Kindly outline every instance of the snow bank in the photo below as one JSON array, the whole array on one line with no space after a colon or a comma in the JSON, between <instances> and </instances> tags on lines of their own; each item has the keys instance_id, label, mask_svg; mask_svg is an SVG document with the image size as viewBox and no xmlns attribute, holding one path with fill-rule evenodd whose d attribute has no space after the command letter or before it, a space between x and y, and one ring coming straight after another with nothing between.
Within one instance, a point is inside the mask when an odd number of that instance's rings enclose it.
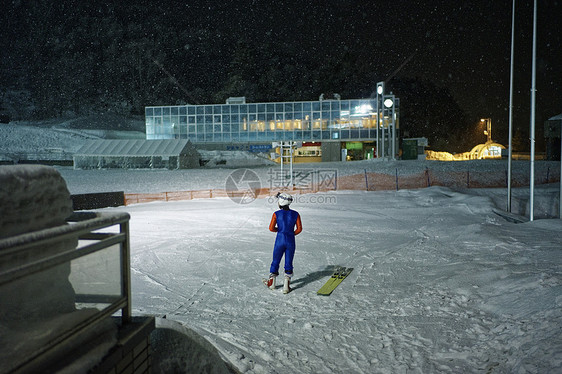
<instances>
[{"instance_id":1,"label":"snow bank","mask_svg":"<svg viewBox=\"0 0 562 374\"><path fill-rule=\"evenodd\" d=\"M0 218L0 238L3 238L37 230L61 225L65 223L65 219L72 214L72 202L65 181L57 171L50 167L35 165L0 166L0 204L2 211Z\"/></svg>"},{"instance_id":2,"label":"snow bank","mask_svg":"<svg viewBox=\"0 0 562 374\"><path fill-rule=\"evenodd\" d=\"M78 236L60 239L41 244L33 244L34 233L42 229L58 227L66 225L66 220L72 213L72 203L65 181L55 169L46 166L29 165L25 166L0 166L0 206L2 210L0 217L0 272L13 270L59 253L75 249L78 243ZM75 310L75 291L69 280L71 269L71 263L64 263L0 285L0 368L0 372L10 372L35 355L37 351L97 312L95 309L83 310ZM82 337L78 345L87 345L88 340L98 337L103 337L105 351L99 352L95 359L99 361L116 341L116 328L110 319L99 323L95 332ZM16 252L11 250L16 236L20 242L29 244Z\"/></svg>"},{"instance_id":3,"label":"snow bank","mask_svg":"<svg viewBox=\"0 0 562 374\"><path fill-rule=\"evenodd\" d=\"M0 239L25 234L44 229L66 224L66 218L72 214L72 203L65 182L57 171L50 167L29 165L27 166L0 166L0 204L2 211L0 218ZM63 264L4 285L0 289L3 301L1 307L0 320L4 323L15 320L29 320L45 318L74 310L74 291L68 280L70 272L70 264ZM50 246L36 245L16 253L1 253L0 271L6 271L76 247L78 237L53 242Z\"/></svg>"}]
</instances>

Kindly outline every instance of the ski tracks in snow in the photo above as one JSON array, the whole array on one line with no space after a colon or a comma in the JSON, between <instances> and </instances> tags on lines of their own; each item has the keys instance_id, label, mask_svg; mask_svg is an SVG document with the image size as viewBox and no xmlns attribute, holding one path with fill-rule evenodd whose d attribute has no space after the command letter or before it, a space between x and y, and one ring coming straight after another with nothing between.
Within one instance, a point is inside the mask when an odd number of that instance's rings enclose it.
<instances>
[{"instance_id":1,"label":"ski tracks in snow","mask_svg":"<svg viewBox=\"0 0 562 374\"><path fill-rule=\"evenodd\" d=\"M296 289L287 295L266 289L260 280L268 271L274 237L266 229L271 213L263 207L232 207L227 201L210 203L207 210L192 211L199 203L184 204L186 211L209 220L207 224L188 226L172 240L166 241L156 233L134 232L139 226L132 225L132 238L139 237L139 245L133 245L133 302L145 312L166 314L200 332L241 372L258 374L292 372L305 373L484 372L539 371L552 367L540 357L562 358L559 330L562 281L560 266L549 262L560 247L560 239L551 236L538 246L533 245L532 230L520 225L516 231L509 224L489 218L483 199L471 199L468 210L462 194L437 189L428 191L408 191L337 195L339 207L306 206L298 209L303 219L304 232L297 237L294 284ZM336 265L356 268L329 297L316 296L316 292L328 278L328 272ZM394 204L385 203L390 193ZM437 210L435 204L446 208Z\"/></svg>"}]
</instances>

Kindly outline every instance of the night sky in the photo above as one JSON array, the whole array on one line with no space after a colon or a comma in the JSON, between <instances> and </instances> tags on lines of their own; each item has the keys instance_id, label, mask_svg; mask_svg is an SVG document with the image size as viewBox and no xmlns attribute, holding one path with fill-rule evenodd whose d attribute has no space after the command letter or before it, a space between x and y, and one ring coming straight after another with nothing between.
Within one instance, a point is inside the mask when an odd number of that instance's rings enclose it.
<instances>
[{"instance_id":1,"label":"night sky","mask_svg":"<svg viewBox=\"0 0 562 374\"><path fill-rule=\"evenodd\" d=\"M430 6L414 6L419 9L418 16L404 16L396 23L397 39L404 42L396 45L395 53L403 57L408 51L417 49L417 53L399 74L429 78L440 86L449 88L459 103L474 119L489 117L493 120L493 138L507 144L507 135L509 104L509 83L511 40L511 1L473 1L467 2L439 1ZM561 26L562 6L559 1L539 1L538 10L536 97L537 113L536 118L537 128L542 129L544 120L562 112ZM532 53L532 1L516 1L514 65L514 126L527 132L530 122L530 100ZM405 10L407 2L403 1Z\"/></svg>"},{"instance_id":2,"label":"night sky","mask_svg":"<svg viewBox=\"0 0 562 374\"><path fill-rule=\"evenodd\" d=\"M476 126L480 118L492 118L494 139L507 145L507 133L509 106L509 83L512 1L462 1L440 0L422 2L409 0L375 1L326 0L322 1L192 1L164 0L156 3L145 1L128 2L142 8L157 7L178 26L178 32L185 31L206 33L206 42L212 41L208 48L217 48L215 61L209 61L215 70L223 73L229 64L218 61L226 52L220 48L227 35L247 38L255 45L263 42L277 45L282 51L286 45L298 46L298 54L289 57L295 59L303 56L316 61L320 69L325 62L343 60L352 53L354 60L346 63L346 69L353 69L354 61L361 60L365 78L374 92L377 81L386 81L387 92L393 90L393 80L419 78L433 82L437 87L448 89ZM542 0L538 5L536 100L537 139L542 136L543 121L562 112L562 71L561 64L562 6L561 1ZM530 106L533 1L517 1L516 11L514 126L527 136L530 122ZM2 31L1 48L6 51L11 45L10 40L24 34L25 23L13 18L25 17L21 1L8 1L10 7L18 11L3 13L5 27ZM128 4L109 1L102 4L115 3L121 8L119 16L126 19L126 24L141 23L143 28L150 24L150 11L127 13ZM197 47L186 43L184 49L193 51L193 58L198 58ZM65 12L72 12L73 6L81 1L66 1ZM88 12L102 12L104 5L91 5ZM299 79L299 64L297 60L295 75L286 79ZM318 97L303 97L302 100L314 100ZM283 55L274 57L283 61Z\"/></svg>"},{"instance_id":3,"label":"night sky","mask_svg":"<svg viewBox=\"0 0 562 374\"><path fill-rule=\"evenodd\" d=\"M507 145L508 131L512 1L452 1L448 0L426 1L395 0L391 1L333 1L311 2L322 6L309 7L305 2L277 2L274 13L267 16L258 9L250 11L257 19L257 28L248 27L248 32L259 30L276 39L302 43L306 50L317 50L321 59L323 54L338 54L347 49L363 49L361 57L373 60L372 68L382 80L387 80L387 90L392 90L392 77L418 77L430 80L440 87L448 88L461 106L477 124L480 118L492 118L493 138ZM539 1L538 7L536 97L537 138L542 133L543 121L562 112L562 5L560 1ZM527 134L530 124L533 1L516 1L514 65L514 127ZM396 71L405 61L406 65Z\"/></svg>"}]
</instances>

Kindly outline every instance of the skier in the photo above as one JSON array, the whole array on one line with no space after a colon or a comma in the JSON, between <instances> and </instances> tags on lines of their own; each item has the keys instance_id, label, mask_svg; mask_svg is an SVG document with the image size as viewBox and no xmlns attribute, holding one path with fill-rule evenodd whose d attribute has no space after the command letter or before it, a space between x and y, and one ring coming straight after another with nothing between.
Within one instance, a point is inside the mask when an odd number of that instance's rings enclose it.
<instances>
[{"instance_id":1,"label":"skier","mask_svg":"<svg viewBox=\"0 0 562 374\"><path fill-rule=\"evenodd\" d=\"M275 282L276 278L279 274L279 267L282 257L285 256L285 275L283 293L290 293L290 281L293 274L293 260L296 246L295 243L295 236L299 234L302 230L302 225L299 213L289 207L293 200L292 196L287 193L277 193L279 210L273 213L269 227L270 232L277 232L273 253L273 259L270 269L270 275L266 284L271 289L275 289Z\"/></svg>"}]
</instances>

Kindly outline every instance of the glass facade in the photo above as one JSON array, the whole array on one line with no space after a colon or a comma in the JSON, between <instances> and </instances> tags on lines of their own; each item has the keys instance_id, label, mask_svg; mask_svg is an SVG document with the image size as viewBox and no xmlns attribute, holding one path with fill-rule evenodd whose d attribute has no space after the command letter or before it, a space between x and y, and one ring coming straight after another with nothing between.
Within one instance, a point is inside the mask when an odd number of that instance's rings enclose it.
<instances>
[{"instance_id":1,"label":"glass facade","mask_svg":"<svg viewBox=\"0 0 562 374\"><path fill-rule=\"evenodd\" d=\"M189 139L194 143L212 142L217 143L260 143L276 141L296 141L311 142L334 141L365 141L374 140L376 136L377 111L377 99L359 99L357 100L334 100L287 102L169 106L153 106L145 108L146 139Z\"/></svg>"}]
</instances>

